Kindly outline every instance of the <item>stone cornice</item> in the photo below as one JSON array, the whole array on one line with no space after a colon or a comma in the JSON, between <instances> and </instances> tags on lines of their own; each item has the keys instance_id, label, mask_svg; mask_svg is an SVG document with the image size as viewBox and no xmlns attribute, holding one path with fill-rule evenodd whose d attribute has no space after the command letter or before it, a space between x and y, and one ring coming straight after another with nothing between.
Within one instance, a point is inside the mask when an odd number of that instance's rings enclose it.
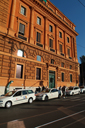
<instances>
[{"instance_id":1,"label":"stone cornice","mask_svg":"<svg viewBox=\"0 0 85 128\"><path fill-rule=\"evenodd\" d=\"M41 13L44 17L47 17L51 22L53 22L55 25L61 26L56 22L56 19L61 22L61 23L64 24L68 29L70 29L77 37L78 33L73 29L62 19L56 13L53 12L45 5L41 2L39 0L34 0L34 2L35 2L34 5L35 5L36 2L37 6L34 6L34 8L37 12ZM40 7L43 9L43 12L42 11L40 11ZM68 19L67 17L62 13L64 15L64 17ZM52 17L54 17L55 19L52 19ZM50 15L53 16L50 18ZM70 20L69 21L73 24ZM40 6L38 7L38 6ZM56 8L58 10L58 9ZM49 15L49 14L51 14ZM51 2L50 2L51 3ZM75 26L75 25L74 26ZM63 30L64 30L64 29Z\"/></svg>"}]
</instances>

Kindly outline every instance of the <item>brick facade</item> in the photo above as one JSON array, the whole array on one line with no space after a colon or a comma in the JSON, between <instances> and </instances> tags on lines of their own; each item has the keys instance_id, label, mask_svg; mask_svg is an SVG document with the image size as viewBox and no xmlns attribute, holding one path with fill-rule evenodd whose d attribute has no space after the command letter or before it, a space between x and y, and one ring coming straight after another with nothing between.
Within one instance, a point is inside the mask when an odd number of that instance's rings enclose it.
<instances>
[{"instance_id":1,"label":"brick facade","mask_svg":"<svg viewBox=\"0 0 85 128\"><path fill-rule=\"evenodd\" d=\"M75 25L48 0L47 3L43 2L39 0L3 0L3 3L1 0L0 4L1 8L0 13L1 13L0 18L0 85L1 87L5 87L7 83L11 80L15 81L13 82L11 86L16 87L23 87L23 86L27 87L31 86L33 87L37 87L40 83L41 79L46 87L47 84L49 88L49 71L55 71L55 87L64 86L62 85L70 86L74 86L79 83L78 82L78 65L77 54L76 41L76 37L78 34L75 30ZM17 64L23 65L23 70L21 79L16 78L16 68ZM36 80L36 69L38 66L41 70L41 78L40 80ZM24 35L20 35L19 32L19 27L20 23L24 25L25 26ZM36 40L36 34L38 31L41 35L41 41L39 44ZM23 50L24 52L24 57L17 56L17 53L19 49ZM20 11L22 6L26 9L26 14L22 15ZM52 49L49 45L49 39L53 40L53 44ZM41 20L41 25L37 24L37 18L38 16ZM36 59L37 55L41 56L41 62ZM64 82L62 82L61 73L64 73ZM49 26L51 25L52 27L52 32L49 31ZM59 46L62 45L62 54L60 51ZM62 33L62 38L58 37L60 32ZM72 74L72 82L70 82L70 74ZM71 49L69 50L70 52L70 56L68 56L68 49ZM62 61L64 63L64 67L61 66ZM51 60L54 60L54 64L51 63ZM69 38L69 42L67 42L67 37ZM3 17L1 16L4 15Z\"/></svg>"}]
</instances>

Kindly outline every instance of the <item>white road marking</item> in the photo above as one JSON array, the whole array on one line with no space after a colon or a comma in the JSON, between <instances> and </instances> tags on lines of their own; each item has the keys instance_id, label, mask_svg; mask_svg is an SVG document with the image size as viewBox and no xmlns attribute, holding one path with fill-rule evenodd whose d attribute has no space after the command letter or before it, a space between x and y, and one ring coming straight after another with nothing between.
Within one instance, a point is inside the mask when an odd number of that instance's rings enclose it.
<instances>
[{"instance_id":1,"label":"white road marking","mask_svg":"<svg viewBox=\"0 0 85 128\"><path fill-rule=\"evenodd\" d=\"M15 120L15 121L8 122L7 124L7 128L25 128L24 122L22 121Z\"/></svg>"},{"instance_id":2,"label":"white road marking","mask_svg":"<svg viewBox=\"0 0 85 128\"><path fill-rule=\"evenodd\" d=\"M85 119L85 117L83 118L78 120L65 126L61 128L65 128L76 123L81 121Z\"/></svg>"},{"instance_id":3,"label":"white road marking","mask_svg":"<svg viewBox=\"0 0 85 128\"><path fill-rule=\"evenodd\" d=\"M38 117L44 115L55 112L59 111L57 110L53 110L55 111L51 111L49 112L43 113L36 115L32 116L19 119L18 118L18 122L20 120L25 120L26 119ZM84 104L85 104L85 102L81 102L81 103L71 106L64 108L65 109L71 108L77 106ZM9 122L3 122L5 123L0 123L0 126L7 123ZM10 122L12 122L11 120ZM16 121L16 120L15 119L15 121Z\"/></svg>"},{"instance_id":4,"label":"white road marking","mask_svg":"<svg viewBox=\"0 0 85 128\"><path fill-rule=\"evenodd\" d=\"M34 128L42 128L40 127L46 126L53 123L57 122L70 117L77 115L81 113L85 112L85 110L78 112L67 116L53 121L47 123L36 127Z\"/></svg>"}]
</instances>

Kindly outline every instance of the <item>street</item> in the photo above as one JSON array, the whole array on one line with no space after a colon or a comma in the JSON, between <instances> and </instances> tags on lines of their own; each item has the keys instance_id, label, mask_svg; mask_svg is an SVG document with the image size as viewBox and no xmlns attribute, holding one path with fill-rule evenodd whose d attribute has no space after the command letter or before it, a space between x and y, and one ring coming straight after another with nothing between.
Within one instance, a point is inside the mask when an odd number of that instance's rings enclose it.
<instances>
[{"instance_id":1,"label":"street","mask_svg":"<svg viewBox=\"0 0 85 128\"><path fill-rule=\"evenodd\" d=\"M66 96L66 97L64 100L63 98L50 100L48 101L35 101L31 104L24 104L13 106L12 107L8 109L2 108L0 108L0 128L85 128L85 93L83 94L72 96Z\"/></svg>"}]
</instances>

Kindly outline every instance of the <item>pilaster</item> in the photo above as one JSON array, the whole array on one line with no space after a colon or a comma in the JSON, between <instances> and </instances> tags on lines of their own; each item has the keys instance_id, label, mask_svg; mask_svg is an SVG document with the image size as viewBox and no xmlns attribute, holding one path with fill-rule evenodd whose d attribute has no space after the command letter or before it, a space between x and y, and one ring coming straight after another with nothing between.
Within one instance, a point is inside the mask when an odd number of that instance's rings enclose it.
<instances>
[{"instance_id":1,"label":"pilaster","mask_svg":"<svg viewBox=\"0 0 85 128\"><path fill-rule=\"evenodd\" d=\"M34 30L33 32L34 28L34 8L31 8L31 15L30 28L30 43L33 44L34 44L33 34Z\"/></svg>"},{"instance_id":2,"label":"pilaster","mask_svg":"<svg viewBox=\"0 0 85 128\"><path fill-rule=\"evenodd\" d=\"M67 40L66 36L66 32L64 30L64 50L65 58L68 58L67 54L66 50L67 52L66 45Z\"/></svg>"},{"instance_id":3,"label":"pilaster","mask_svg":"<svg viewBox=\"0 0 85 128\"><path fill-rule=\"evenodd\" d=\"M59 26L55 25L55 44L56 50L56 54L59 54L58 41L58 27Z\"/></svg>"},{"instance_id":4,"label":"pilaster","mask_svg":"<svg viewBox=\"0 0 85 128\"><path fill-rule=\"evenodd\" d=\"M12 3L11 9L12 7L12 9L10 21L9 31L9 35L14 36L14 32L15 34L14 29L14 23L15 17L16 5L16 0L13 0Z\"/></svg>"}]
</instances>

